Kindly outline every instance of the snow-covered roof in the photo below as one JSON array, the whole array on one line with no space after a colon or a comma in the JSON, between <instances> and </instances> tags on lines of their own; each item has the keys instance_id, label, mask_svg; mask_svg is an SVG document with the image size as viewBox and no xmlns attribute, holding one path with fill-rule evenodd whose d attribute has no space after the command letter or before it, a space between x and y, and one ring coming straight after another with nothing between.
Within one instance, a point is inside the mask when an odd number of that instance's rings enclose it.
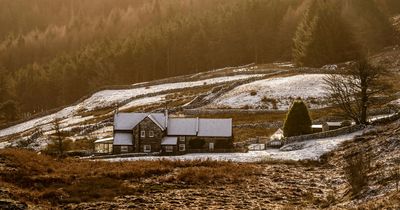
<instances>
[{"instance_id":1,"label":"snow-covered roof","mask_svg":"<svg viewBox=\"0 0 400 210\"><path fill-rule=\"evenodd\" d=\"M114 116L114 129L118 131L119 130L131 130L138 124L147 117L153 121L156 124L163 130L167 129L167 135L172 136L192 136L215 137L232 137L232 119L210 119L188 118L168 118L168 126L166 125L166 121L164 113L119 113Z\"/></svg>"},{"instance_id":2,"label":"snow-covered roof","mask_svg":"<svg viewBox=\"0 0 400 210\"><path fill-rule=\"evenodd\" d=\"M340 127L342 123L340 122L327 122L327 125L330 126Z\"/></svg>"},{"instance_id":3,"label":"snow-covered roof","mask_svg":"<svg viewBox=\"0 0 400 210\"><path fill-rule=\"evenodd\" d=\"M284 133L282 129L280 128L272 135L283 135Z\"/></svg>"},{"instance_id":4,"label":"snow-covered roof","mask_svg":"<svg viewBox=\"0 0 400 210\"><path fill-rule=\"evenodd\" d=\"M152 113L147 116L154 122L163 130L165 130L166 126L165 123L166 125L165 114L163 113Z\"/></svg>"},{"instance_id":5,"label":"snow-covered roof","mask_svg":"<svg viewBox=\"0 0 400 210\"><path fill-rule=\"evenodd\" d=\"M321 124L315 124L311 126L311 128L320 129L318 128L322 129L323 127L323 125Z\"/></svg>"},{"instance_id":6,"label":"snow-covered roof","mask_svg":"<svg viewBox=\"0 0 400 210\"><path fill-rule=\"evenodd\" d=\"M108 137L110 138L99 139L94 142L95 143L100 143L111 142L112 144L113 138L114 137Z\"/></svg>"},{"instance_id":7,"label":"snow-covered roof","mask_svg":"<svg viewBox=\"0 0 400 210\"><path fill-rule=\"evenodd\" d=\"M197 133L197 118L169 118L168 121L168 127L167 131L168 135L178 135L178 136L182 135L186 135L191 136L189 135L195 136Z\"/></svg>"},{"instance_id":8,"label":"snow-covered roof","mask_svg":"<svg viewBox=\"0 0 400 210\"><path fill-rule=\"evenodd\" d=\"M146 117L149 115L146 113L118 113L114 115L114 129L117 130L131 130L138 124Z\"/></svg>"},{"instance_id":9,"label":"snow-covered roof","mask_svg":"<svg viewBox=\"0 0 400 210\"><path fill-rule=\"evenodd\" d=\"M161 145L177 145L177 137L164 137L161 142Z\"/></svg>"},{"instance_id":10,"label":"snow-covered roof","mask_svg":"<svg viewBox=\"0 0 400 210\"><path fill-rule=\"evenodd\" d=\"M114 117L114 129L117 130L131 130L138 124L147 117L148 117L163 130L166 128L165 121L165 115L162 113L116 113Z\"/></svg>"},{"instance_id":11,"label":"snow-covered roof","mask_svg":"<svg viewBox=\"0 0 400 210\"><path fill-rule=\"evenodd\" d=\"M199 127L198 136L209 137L231 137L232 135L232 119L199 119Z\"/></svg>"},{"instance_id":12,"label":"snow-covered roof","mask_svg":"<svg viewBox=\"0 0 400 210\"><path fill-rule=\"evenodd\" d=\"M131 133L123 133L117 132L115 133L114 134L114 140L113 144L116 145L133 145L133 134Z\"/></svg>"},{"instance_id":13,"label":"snow-covered roof","mask_svg":"<svg viewBox=\"0 0 400 210\"><path fill-rule=\"evenodd\" d=\"M272 140L279 140L283 138L284 137L284 133L282 129L280 128L269 138Z\"/></svg>"}]
</instances>

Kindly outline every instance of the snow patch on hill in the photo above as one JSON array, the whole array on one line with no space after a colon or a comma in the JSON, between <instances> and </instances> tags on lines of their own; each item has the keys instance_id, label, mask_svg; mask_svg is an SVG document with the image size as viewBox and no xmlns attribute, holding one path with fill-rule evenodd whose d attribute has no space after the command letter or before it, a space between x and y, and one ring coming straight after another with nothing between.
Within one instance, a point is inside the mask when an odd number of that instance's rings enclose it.
<instances>
[{"instance_id":1,"label":"snow patch on hill","mask_svg":"<svg viewBox=\"0 0 400 210\"><path fill-rule=\"evenodd\" d=\"M300 97L305 100L311 108L321 108L326 105L322 102L325 96L324 83L323 78L327 75L323 74L302 74L304 75L299 75L261 80L239 86L228 92L207 106L207 108L245 108L243 107L252 108L265 108L283 110L288 109L293 99Z\"/></svg>"},{"instance_id":2,"label":"snow patch on hill","mask_svg":"<svg viewBox=\"0 0 400 210\"><path fill-rule=\"evenodd\" d=\"M97 92L79 104L65 108L56 113L30 120L29 121L0 130L0 137L22 132L33 128L37 128L43 131L48 131L52 129L52 125L51 124L56 118L63 119L62 125L63 127L78 123L82 123L86 120L93 119L91 118L87 118L79 119L78 113L85 111L91 111L107 107L112 107L119 103L130 99L136 97L147 94L156 94L163 91L175 90L185 88L197 87L205 85L216 84L247 79L249 78L260 77L264 76L264 74L248 74L246 75L240 75L220 77L195 81L186 82L170 83L144 87L118 90L106 90ZM128 105L125 107L129 107L148 104L154 102L156 102L164 96L157 96L148 98L145 97L134 100Z\"/></svg>"}]
</instances>

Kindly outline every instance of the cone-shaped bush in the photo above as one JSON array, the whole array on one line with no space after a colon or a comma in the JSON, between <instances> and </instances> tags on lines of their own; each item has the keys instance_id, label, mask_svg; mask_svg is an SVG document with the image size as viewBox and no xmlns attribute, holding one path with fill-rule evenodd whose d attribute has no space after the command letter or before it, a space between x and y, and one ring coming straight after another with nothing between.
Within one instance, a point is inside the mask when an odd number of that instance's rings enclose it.
<instances>
[{"instance_id":1,"label":"cone-shaped bush","mask_svg":"<svg viewBox=\"0 0 400 210\"><path fill-rule=\"evenodd\" d=\"M291 106L289 111L286 117L284 125L284 136L287 137L302 135L312 133L312 128L311 130L312 122L312 121L308 111L308 109L305 103L301 100L295 100Z\"/></svg>"}]
</instances>

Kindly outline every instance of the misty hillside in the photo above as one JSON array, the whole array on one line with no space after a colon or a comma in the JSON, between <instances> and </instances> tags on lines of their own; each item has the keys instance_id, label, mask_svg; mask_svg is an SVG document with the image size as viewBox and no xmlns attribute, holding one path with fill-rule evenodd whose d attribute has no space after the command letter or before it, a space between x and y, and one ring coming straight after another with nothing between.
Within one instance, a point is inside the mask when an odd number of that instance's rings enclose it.
<instances>
[{"instance_id":1,"label":"misty hillside","mask_svg":"<svg viewBox=\"0 0 400 210\"><path fill-rule=\"evenodd\" d=\"M259 64L281 61L292 61L298 66L320 67L328 64L344 62L357 57L361 54L372 54L397 43L395 30L391 24L392 17L400 12L400 2L395 0L363 0L325 1L303 0L298 1L286 0L155 0L83 1L73 0L65 1L44 0L28 1L2 0L0 10L0 103L17 108L18 112L2 115L1 122L6 123L36 113L72 103L87 94L103 86L130 84L175 76L207 71L228 66L237 66L253 63Z\"/></svg>"}]
</instances>

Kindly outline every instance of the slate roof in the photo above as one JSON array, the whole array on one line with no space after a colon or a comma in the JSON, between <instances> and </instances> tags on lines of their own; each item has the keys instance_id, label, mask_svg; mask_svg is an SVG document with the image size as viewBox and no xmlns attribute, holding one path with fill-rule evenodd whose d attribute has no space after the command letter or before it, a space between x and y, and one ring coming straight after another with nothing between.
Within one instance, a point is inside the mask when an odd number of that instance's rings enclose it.
<instances>
[{"instance_id":1,"label":"slate roof","mask_svg":"<svg viewBox=\"0 0 400 210\"><path fill-rule=\"evenodd\" d=\"M341 127L341 124L343 123L339 122L325 122L329 125L327 126L340 127Z\"/></svg>"},{"instance_id":2,"label":"slate roof","mask_svg":"<svg viewBox=\"0 0 400 210\"><path fill-rule=\"evenodd\" d=\"M198 136L205 137L231 137L232 135L232 119L199 119L199 129Z\"/></svg>"},{"instance_id":3,"label":"slate roof","mask_svg":"<svg viewBox=\"0 0 400 210\"><path fill-rule=\"evenodd\" d=\"M138 124L147 117L153 121L156 124L163 130L167 129L167 136L190 136L213 137L232 137L232 119L216 119L182 118L168 118L168 122L166 122L166 116L162 113L117 113L114 117L114 130L119 131L130 131Z\"/></svg>"},{"instance_id":4,"label":"slate roof","mask_svg":"<svg viewBox=\"0 0 400 210\"><path fill-rule=\"evenodd\" d=\"M173 135L182 136L196 136L197 132L197 118L170 118L169 117L168 122L167 134L170 135L175 136Z\"/></svg>"},{"instance_id":5,"label":"slate roof","mask_svg":"<svg viewBox=\"0 0 400 210\"><path fill-rule=\"evenodd\" d=\"M133 145L133 134L131 133L127 133L115 132L114 135L114 140L113 144L116 145Z\"/></svg>"},{"instance_id":6,"label":"slate roof","mask_svg":"<svg viewBox=\"0 0 400 210\"><path fill-rule=\"evenodd\" d=\"M108 137L110 138L99 139L94 142L95 143L112 143L113 141L113 137Z\"/></svg>"},{"instance_id":7,"label":"slate roof","mask_svg":"<svg viewBox=\"0 0 400 210\"><path fill-rule=\"evenodd\" d=\"M165 122L165 117L163 113L118 113L114 115L114 129L117 130L131 130L138 124L147 117L157 124L164 131L166 127Z\"/></svg>"},{"instance_id":8,"label":"slate roof","mask_svg":"<svg viewBox=\"0 0 400 210\"><path fill-rule=\"evenodd\" d=\"M323 126L322 124L315 124L310 127L312 128L317 128L315 129L321 128L322 130Z\"/></svg>"},{"instance_id":9,"label":"slate roof","mask_svg":"<svg viewBox=\"0 0 400 210\"><path fill-rule=\"evenodd\" d=\"M177 145L177 137L164 137L161 142L161 145Z\"/></svg>"}]
</instances>

